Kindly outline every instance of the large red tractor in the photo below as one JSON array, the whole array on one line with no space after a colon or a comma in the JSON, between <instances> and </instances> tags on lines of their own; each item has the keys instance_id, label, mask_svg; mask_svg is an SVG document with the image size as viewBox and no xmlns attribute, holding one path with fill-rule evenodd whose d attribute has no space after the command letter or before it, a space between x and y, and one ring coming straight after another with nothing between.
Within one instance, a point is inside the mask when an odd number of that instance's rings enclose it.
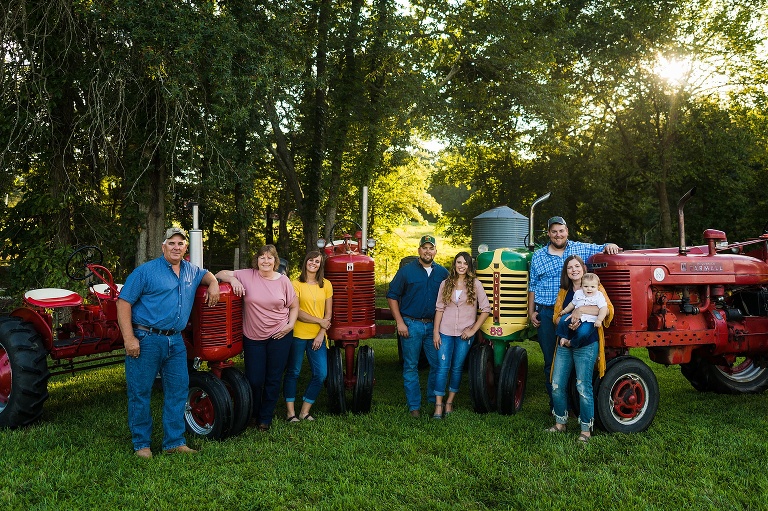
<instances>
[{"instance_id":1,"label":"large red tractor","mask_svg":"<svg viewBox=\"0 0 768 511\"><path fill-rule=\"evenodd\" d=\"M66 274L74 280L89 280L89 292L85 299L77 293L64 289L35 289L25 293L23 306L0 318L0 428L14 428L30 424L40 419L48 395L47 384L49 377L124 362L123 339L117 324L116 304L121 286L114 282L111 272L102 265L103 255L99 248L88 246L77 249L68 259ZM251 388L245 377L230 360L242 351L242 302L227 284L222 284L220 302L213 308L205 304L205 285L198 288L189 325L183 333L190 365L190 386L185 416L188 432L208 438L220 439L240 433L246 427L252 408ZM202 246L196 249L193 229L191 251L202 250ZM198 371L202 362L206 362L210 371Z\"/></svg>"},{"instance_id":2,"label":"large red tractor","mask_svg":"<svg viewBox=\"0 0 768 511\"><path fill-rule=\"evenodd\" d=\"M768 230L758 238L729 244L723 231L706 229L703 234L706 245L687 247L685 241L683 206L695 194L692 188L678 203L679 247L647 250L632 250L614 255L599 254L592 257L588 264L599 276L616 310L610 328L605 329L607 371L595 387L596 420L608 432L639 432L649 427L658 408L659 388L654 374L644 362L629 354L630 348L646 348L652 361L665 365L680 364L682 373L696 390L723 393L760 393L768 386Z\"/></svg>"}]
</instances>

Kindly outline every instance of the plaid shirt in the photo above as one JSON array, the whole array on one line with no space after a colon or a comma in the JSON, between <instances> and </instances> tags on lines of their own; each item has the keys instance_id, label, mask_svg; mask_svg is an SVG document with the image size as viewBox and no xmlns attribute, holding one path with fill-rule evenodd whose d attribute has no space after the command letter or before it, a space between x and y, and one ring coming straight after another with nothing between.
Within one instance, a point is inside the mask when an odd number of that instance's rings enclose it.
<instances>
[{"instance_id":1,"label":"plaid shirt","mask_svg":"<svg viewBox=\"0 0 768 511\"><path fill-rule=\"evenodd\" d=\"M560 277L565 258L574 254L580 256L586 263L592 255L603 252L605 244L599 245L572 241L568 240L562 256L553 255L549 253L549 243L534 253L532 257L530 266L529 291L534 292L534 300L536 304L551 306L555 304L560 284Z\"/></svg>"}]
</instances>

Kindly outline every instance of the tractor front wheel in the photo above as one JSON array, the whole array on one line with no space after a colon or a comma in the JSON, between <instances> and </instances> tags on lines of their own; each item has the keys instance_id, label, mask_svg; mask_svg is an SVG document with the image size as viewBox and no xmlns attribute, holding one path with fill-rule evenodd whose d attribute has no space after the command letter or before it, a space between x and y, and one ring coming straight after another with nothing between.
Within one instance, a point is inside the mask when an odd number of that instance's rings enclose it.
<instances>
[{"instance_id":1,"label":"tractor front wheel","mask_svg":"<svg viewBox=\"0 0 768 511\"><path fill-rule=\"evenodd\" d=\"M210 372L202 371L192 371L189 375L189 389L185 412L185 419L188 432L203 437L214 440L220 440L225 438L230 428L233 415L233 403L228 390L224 383Z\"/></svg>"},{"instance_id":2,"label":"tractor front wheel","mask_svg":"<svg viewBox=\"0 0 768 511\"><path fill-rule=\"evenodd\" d=\"M487 413L496 410L497 403L496 372L494 360L494 351L493 347L487 344L476 344L470 349L469 356L469 386L470 396L474 411L477 413Z\"/></svg>"},{"instance_id":3,"label":"tractor front wheel","mask_svg":"<svg viewBox=\"0 0 768 511\"><path fill-rule=\"evenodd\" d=\"M228 437L238 435L246 428L252 413L253 403L251 386L243 373L238 369L234 367L226 367L221 372L221 379L229 393L233 403L233 414L231 424L226 436Z\"/></svg>"},{"instance_id":4,"label":"tractor front wheel","mask_svg":"<svg viewBox=\"0 0 768 511\"><path fill-rule=\"evenodd\" d=\"M504 357L500 371L498 387L498 410L501 415L512 415L516 413L521 409L524 400L527 381L528 365L527 352L522 347L515 346L508 349Z\"/></svg>"},{"instance_id":5,"label":"tractor front wheel","mask_svg":"<svg viewBox=\"0 0 768 511\"><path fill-rule=\"evenodd\" d=\"M328 351L328 375L326 380L328 396L328 404L330 412L334 414L342 414L346 413L346 392L344 380L343 358L342 353L338 346L332 346Z\"/></svg>"},{"instance_id":6,"label":"tractor front wheel","mask_svg":"<svg viewBox=\"0 0 768 511\"><path fill-rule=\"evenodd\" d=\"M659 390L656 376L647 365L635 357L623 357L607 368L605 375L600 382L595 401L596 416L599 416L599 424L608 432L634 433L644 431L649 427L655 416L659 401Z\"/></svg>"},{"instance_id":7,"label":"tractor front wheel","mask_svg":"<svg viewBox=\"0 0 768 511\"><path fill-rule=\"evenodd\" d=\"M370 412L372 400L374 377L374 352L371 346L361 346L358 350L356 368L356 382L353 392L352 411L357 414Z\"/></svg>"},{"instance_id":8,"label":"tractor front wheel","mask_svg":"<svg viewBox=\"0 0 768 511\"><path fill-rule=\"evenodd\" d=\"M0 319L0 428L14 428L31 424L41 417L44 402L48 399L47 382L49 375L47 364L47 353L42 344L42 340L31 324L15 317L3 316Z\"/></svg>"}]
</instances>

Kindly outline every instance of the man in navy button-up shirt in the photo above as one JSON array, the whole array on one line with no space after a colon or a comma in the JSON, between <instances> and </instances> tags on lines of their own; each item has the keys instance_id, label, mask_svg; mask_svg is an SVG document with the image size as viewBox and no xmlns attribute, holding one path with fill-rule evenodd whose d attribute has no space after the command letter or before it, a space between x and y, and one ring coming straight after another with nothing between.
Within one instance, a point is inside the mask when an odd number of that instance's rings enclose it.
<instances>
[{"instance_id":1,"label":"man in navy button-up shirt","mask_svg":"<svg viewBox=\"0 0 768 511\"><path fill-rule=\"evenodd\" d=\"M430 365L427 389L428 401L435 402L434 392L437 361L437 354L433 342L433 321L438 292L441 282L448 277L448 270L433 261L437 251L434 237L426 235L421 238L418 251L419 255L418 259L400 268L390 284L387 298L392 314L396 321L398 334L402 340L404 386L407 404L412 416L416 417L420 416L421 392L418 371L418 362L422 346Z\"/></svg>"}]
</instances>

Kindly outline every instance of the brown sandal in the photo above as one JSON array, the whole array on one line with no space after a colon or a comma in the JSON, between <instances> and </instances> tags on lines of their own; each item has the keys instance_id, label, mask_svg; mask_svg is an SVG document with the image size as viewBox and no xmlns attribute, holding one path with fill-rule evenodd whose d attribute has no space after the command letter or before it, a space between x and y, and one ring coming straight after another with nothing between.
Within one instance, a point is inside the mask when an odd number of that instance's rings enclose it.
<instances>
[{"instance_id":1,"label":"brown sandal","mask_svg":"<svg viewBox=\"0 0 768 511\"><path fill-rule=\"evenodd\" d=\"M447 402L447 401L444 403L445 407L445 411L444 413L446 416L452 413L453 411L453 402Z\"/></svg>"},{"instance_id":2,"label":"brown sandal","mask_svg":"<svg viewBox=\"0 0 768 511\"><path fill-rule=\"evenodd\" d=\"M558 424L556 424L551 427L546 429L545 431L547 432L556 433L565 433L566 429L564 426L561 430L561 428L558 428Z\"/></svg>"}]
</instances>

